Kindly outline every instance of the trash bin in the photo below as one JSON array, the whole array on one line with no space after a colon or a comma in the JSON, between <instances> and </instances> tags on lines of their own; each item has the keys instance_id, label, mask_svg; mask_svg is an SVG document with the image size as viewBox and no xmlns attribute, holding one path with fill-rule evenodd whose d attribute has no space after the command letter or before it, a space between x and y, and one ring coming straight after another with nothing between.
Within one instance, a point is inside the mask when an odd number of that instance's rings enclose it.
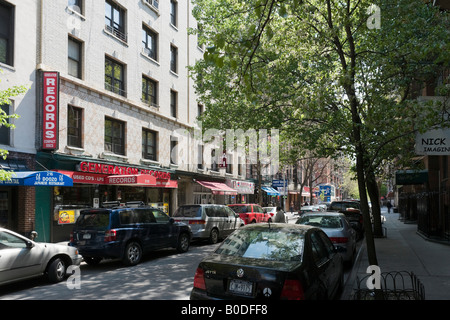
<instances>
[{"instance_id":1,"label":"trash bin","mask_svg":"<svg viewBox=\"0 0 450 320\"><path fill-rule=\"evenodd\" d=\"M370 276L370 274L364 277L360 281L357 277L356 283L357 287L353 289L350 299L353 300L425 300L425 289L423 285L413 272L401 271L393 271L389 272L385 272L380 275L380 281L381 289L371 289L367 288L367 281Z\"/></svg>"}]
</instances>

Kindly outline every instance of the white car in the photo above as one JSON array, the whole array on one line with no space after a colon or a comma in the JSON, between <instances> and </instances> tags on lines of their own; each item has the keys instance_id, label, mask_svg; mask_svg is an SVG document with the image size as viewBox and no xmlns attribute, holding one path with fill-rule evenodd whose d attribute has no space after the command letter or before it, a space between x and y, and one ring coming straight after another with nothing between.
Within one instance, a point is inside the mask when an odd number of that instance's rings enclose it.
<instances>
[{"instance_id":1,"label":"white car","mask_svg":"<svg viewBox=\"0 0 450 320\"><path fill-rule=\"evenodd\" d=\"M61 282L66 276L67 269L70 265L79 266L82 258L78 253L78 250L74 247L59 244L35 242L21 235L7 229L0 228L0 285L40 276L46 274L51 282Z\"/></svg>"}]
</instances>

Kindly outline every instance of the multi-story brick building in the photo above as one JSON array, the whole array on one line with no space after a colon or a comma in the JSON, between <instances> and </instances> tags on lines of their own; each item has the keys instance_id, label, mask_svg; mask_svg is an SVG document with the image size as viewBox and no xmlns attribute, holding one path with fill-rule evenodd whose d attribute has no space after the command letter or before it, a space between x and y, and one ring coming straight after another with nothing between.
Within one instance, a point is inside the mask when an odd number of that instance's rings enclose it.
<instances>
[{"instance_id":1,"label":"multi-story brick building","mask_svg":"<svg viewBox=\"0 0 450 320\"><path fill-rule=\"evenodd\" d=\"M8 112L20 114L21 118L15 121L16 129L8 132L9 138L0 140L0 147L10 151L9 161L28 159L26 170L38 170L58 172L72 178L73 186L46 186L32 187L0 186L0 196L8 208L6 225L24 234L36 228L42 241L59 241L67 239L74 220L82 207L96 206L106 201L141 201L161 208L170 214L181 204L206 202L227 203L241 201L254 192L253 183L245 180L245 158L234 152L230 152L226 169L222 171L213 161L219 160L219 152L190 135L198 126L196 119L202 108L197 101L187 66L202 58L203 50L198 45L197 36L187 31L197 27L190 1L163 0L144 0L131 2L124 0L72 0L64 1L0 0L0 15L9 18L8 23L0 23L0 42L12 58L0 62L5 72L1 77L1 89L14 84L28 84L30 89L25 96L15 99Z\"/></svg>"}]
</instances>

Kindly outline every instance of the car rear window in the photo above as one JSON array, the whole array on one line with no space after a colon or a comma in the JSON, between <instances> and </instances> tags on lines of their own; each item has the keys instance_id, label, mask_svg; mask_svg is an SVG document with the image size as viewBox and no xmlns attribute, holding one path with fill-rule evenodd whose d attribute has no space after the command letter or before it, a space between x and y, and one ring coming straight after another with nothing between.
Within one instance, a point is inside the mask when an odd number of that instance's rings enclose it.
<instances>
[{"instance_id":1,"label":"car rear window","mask_svg":"<svg viewBox=\"0 0 450 320\"><path fill-rule=\"evenodd\" d=\"M252 230L240 229L225 239L215 253L225 255L250 258L275 261L301 261L304 247L304 235L300 233L281 229L268 229L264 231L259 230Z\"/></svg>"},{"instance_id":2,"label":"car rear window","mask_svg":"<svg viewBox=\"0 0 450 320\"><path fill-rule=\"evenodd\" d=\"M182 206L180 207L174 212L173 217L188 217L190 218L201 217L201 206L197 205L192 205L194 206Z\"/></svg>"},{"instance_id":3,"label":"car rear window","mask_svg":"<svg viewBox=\"0 0 450 320\"><path fill-rule=\"evenodd\" d=\"M303 216L299 218L298 223L299 224L301 224L315 226L322 228L341 228L343 227L342 222L340 218L335 216L326 216L316 215L312 215L310 216Z\"/></svg>"},{"instance_id":4,"label":"car rear window","mask_svg":"<svg viewBox=\"0 0 450 320\"><path fill-rule=\"evenodd\" d=\"M110 215L109 212L104 212L98 213L82 213L77 220L76 224L78 228L92 229L97 230L106 230L109 226L109 219Z\"/></svg>"}]
</instances>

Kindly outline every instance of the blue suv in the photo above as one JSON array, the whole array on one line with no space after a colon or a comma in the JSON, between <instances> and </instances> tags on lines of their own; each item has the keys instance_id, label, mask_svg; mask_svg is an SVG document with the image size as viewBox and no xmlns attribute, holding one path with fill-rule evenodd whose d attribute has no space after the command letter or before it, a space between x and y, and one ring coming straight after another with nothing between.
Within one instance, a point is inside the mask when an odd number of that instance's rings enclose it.
<instances>
[{"instance_id":1,"label":"blue suv","mask_svg":"<svg viewBox=\"0 0 450 320\"><path fill-rule=\"evenodd\" d=\"M188 251L191 239L191 231L189 226L183 223L176 222L161 210L148 206L130 207L123 207L85 209L81 211L71 235L71 245L77 247L85 262L90 265L95 265L105 258L121 259L125 265L135 265L140 262L143 254L157 249L174 247L180 252Z\"/></svg>"}]
</instances>

